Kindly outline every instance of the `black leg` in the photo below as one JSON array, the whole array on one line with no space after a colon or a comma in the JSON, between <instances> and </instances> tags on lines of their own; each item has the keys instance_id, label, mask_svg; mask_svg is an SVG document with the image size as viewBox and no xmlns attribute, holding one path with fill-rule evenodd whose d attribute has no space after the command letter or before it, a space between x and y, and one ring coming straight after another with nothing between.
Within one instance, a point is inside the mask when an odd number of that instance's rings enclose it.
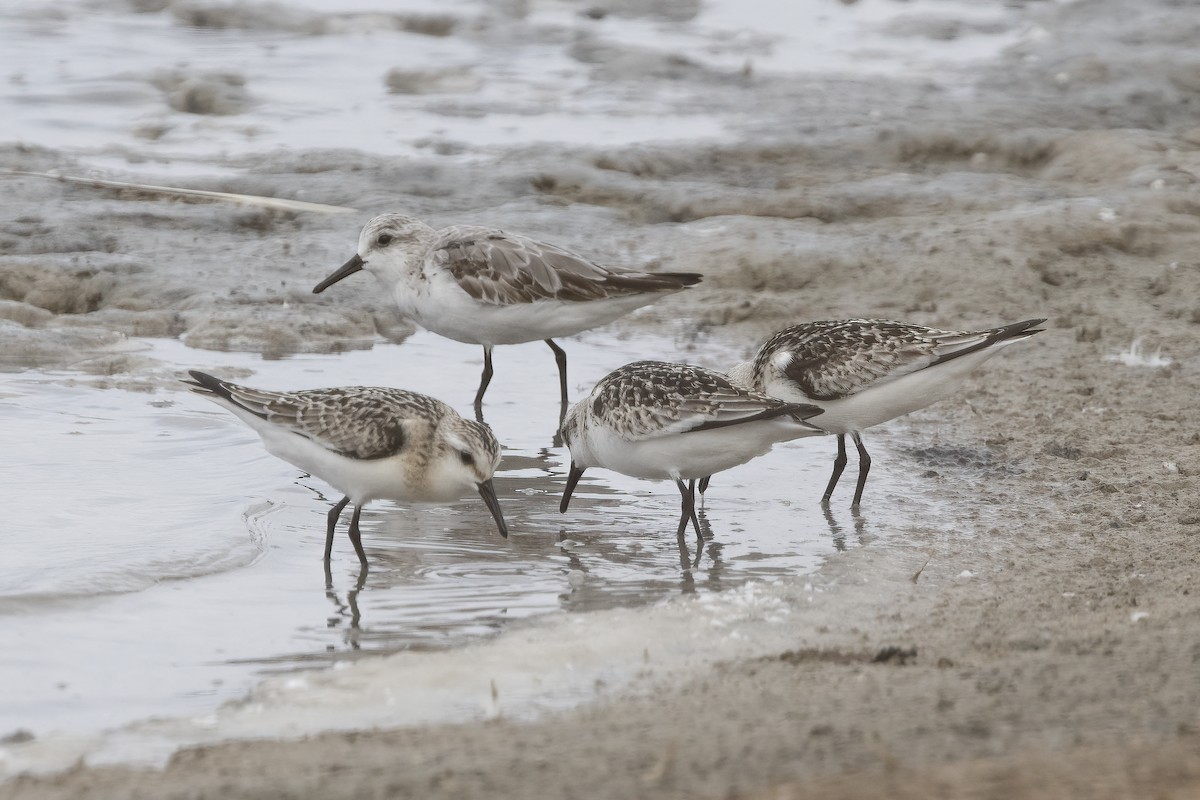
<instances>
[{"instance_id":1,"label":"black leg","mask_svg":"<svg viewBox=\"0 0 1200 800\"><path fill-rule=\"evenodd\" d=\"M859 474L855 493L852 505L852 508L858 508L860 504L868 473L871 466L871 459L862 442L859 434L855 431L852 435L858 451L859 459Z\"/></svg>"},{"instance_id":2,"label":"black leg","mask_svg":"<svg viewBox=\"0 0 1200 800\"><path fill-rule=\"evenodd\" d=\"M838 446L838 453L834 463L834 468L832 474L822 498L822 503L828 503L841 475L847 463L847 459L844 434L837 434Z\"/></svg>"},{"instance_id":3,"label":"black leg","mask_svg":"<svg viewBox=\"0 0 1200 800\"><path fill-rule=\"evenodd\" d=\"M710 482L712 476L707 476L699 480L698 488L698 492L702 495L706 492Z\"/></svg>"},{"instance_id":4,"label":"black leg","mask_svg":"<svg viewBox=\"0 0 1200 800\"><path fill-rule=\"evenodd\" d=\"M691 522L697 535L697 547L702 549L704 540L695 506L696 482L694 479L688 482L688 492L690 507L690 516Z\"/></svg>"},{"instance_id":5,"label":"black leg","mask_svg":"<svg viewBox=\"0 0 1200 800\"><path fill-rule=\"evenodd\" d=\"M481 417L482 413L482 401L487 388L493 376L492 355L492 347L488 345L484 345L484 365L480 383L474 402L474 407L477 417Z\"/></svg>"},{"instance_id":6,"label":"black leg","mask_svg":"<svg viewBox=\"0 0 1200 800\"><path fill-rule=\"evenodd\" d=\"M676 478L676 484L680 491L682 499L681 510L681 517L677 533L677 539L680 547L681 563L687 566L687 550L684 535L689 522L694 525L697 535L697 563L698 563L703 540L695 510L695 491L696 483L694 479L685 484L682 480Z\"/></svg>"},{"instance_id":7,"label":"black leg","mask_svg":"<svg viewBox=\"0 0 1200 800\"><path fill-rule=\"evenodd\" d=\"M328 512L327 536L325 547L324 560L327 565L330 561L335 527L341 513L350 500L347 495Z\"/></svg>"},{"instance_id":8,"label":"black leg","mask_svg":"<svg viewBox=\"0 0 1200 800\"><path fill-rule=\"evenodd\" d=\"M560 348L552 339L546 339L545 342L554 352L559 372L561 402L564 415L568 402L567 369L567 357L565 351Z\"/></svg>"},{"instance_id":9,"label":"black leg","mask_svg":"<svg viewBox=\"0 0 1200 800\"><path fill-rule=\"evenodd\" d=\"M682 538L690 521L691 513L691 507L689 503L689 498L687 485L680 479L676 479L676 484L681 494L682 500L682 510L677 535L682 543Z\"/></svg>"},{"instance_id":10,"label":"black leg","mask_svg":"<svg viewBox=\"0 0 1200 800\"><path fill-rule=\"evenodd\" d=\"M349 530L349 537L358 556L364 572L367 568L367 559L361 541L361 535L359 526L359 522L362 506L357 504L352 515Z\"/></svg>"}]
</instances>

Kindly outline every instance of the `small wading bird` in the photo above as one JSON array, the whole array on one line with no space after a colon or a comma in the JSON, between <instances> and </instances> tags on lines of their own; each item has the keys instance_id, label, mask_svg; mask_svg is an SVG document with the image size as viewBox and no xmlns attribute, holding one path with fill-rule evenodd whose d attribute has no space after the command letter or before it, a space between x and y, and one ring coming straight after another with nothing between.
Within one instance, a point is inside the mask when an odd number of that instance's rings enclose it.
<instances>
[{"instance_id":1,"label":"small wading bird","mask_svg":"<svg viewBox=\"0 0 1200 800\"><path fill-rule=\"evenodd\" d=\"M681 555L686 560L685 530L691 519L699 547L704 543L695 511L695 480L737 466L767 452L774 443L824 433L805 420L821 413L815 405L788 402L736 386L720 373L689 365L644 361L621 366L598 382L588 397L574 405L567 414L560 432L571 453L571 467L559 509L565 513L580 477L590 466L608 469L636 478L674 481L682 496L682 509L677 532Z\"/></svg>"},{"instance_id":2,"label":"small wading bird","mask_svg":"<svg viewBox=\"0 0 1200 800\"><path fill-rule=\"evenodd\" d=\"M369 221L361 231L356 255L312 289L316 294L360 270L371 271L391 294L402 314L426 329L456 341L484 346L484 367L473 407L480 415L483 397L493 374L492 353L494 346L543 340L554 352L558 366L562 409L568 402L566 354L553 340L611 322L629 312L701 281L699 273L647 273L600 266L581 256L550 244L486 227L455 226L437 230L414 218L398 214L384 214Z\"/></svg>"},{"instance_id":3,"label":"small wading bird","mask_svg":"<svg viewBox=\"0 0 1200 800\"><path fill-rule=\"evenodd\" d=\"M858 319L804 323L772 334L750 361L735 366L728 375L735 383L788 401L814 404L824 411L812 424L838 437L838 454L821 502L828 503L847 462L845 436L851 435L859 454L859 473L852 506L859 507L872 461L860 438L861 430L932 404L956 391L970 372L1005 347L1037 333L1045 319L1032 319L992 329L973 331L949 331L887 320ZM707 478L699 484L702 493L707 489Z\"/></svg>"},{"instance_id":4,"label":"small wading bird","mask_svg":"<svg viewBox=\"0 0 1200 800\"><path fill-rule=\"evenodd\" d=\"M487 425L462 418L442 401L410 391L372 387L344 387L286 392L267 391L233 384L193 369L188 386L228 410L258 433L269 453L321 479L346 496L329 511L324 561L330 560L336 521L348 503L354 504L348 535L365 570L368 562L360 539L359 518L363 504L375 499L415 502L450 502L476 490L492 514L502 536L509 534L491 480L500 461L500 446Z\"/></svg>"}]
</instances>

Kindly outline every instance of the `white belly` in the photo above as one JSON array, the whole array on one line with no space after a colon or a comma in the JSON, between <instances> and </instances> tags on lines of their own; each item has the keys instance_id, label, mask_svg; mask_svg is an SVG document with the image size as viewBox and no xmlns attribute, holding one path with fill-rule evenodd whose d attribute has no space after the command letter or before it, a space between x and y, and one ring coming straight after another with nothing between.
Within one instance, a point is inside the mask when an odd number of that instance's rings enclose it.
<instances>
[{"instance_id":1,"label":"white belly","mask_svg":"<svg viewBox=\"0 0 1200 800\"><path fill-rule=\"evenodd\" d=\"M396 285L394 296L401 312L429 331L465 343L485 345L513 344L569 336L610 322L637 308L655 301L664 295L659 293L577 302L549 300L508 305L500 305L478 302L452 281L439 283L418 295L407 286Z\"/></svg>"},{"instance_id":2,"label":"white belly","mask_svg":"<svg viewBox=\"0 0 1200 800\"><path fill-rule=\"evenodd\" d=\"M810 419L810 423L830 433L843 434L859 431L932 404L954 393L973 369L999 351L1000 347L992 347L987 349L909 374L894 380L875 385L847 397L834 400L821 400L807 397L794 383L775 380L768 381L764 391L770 395L795 402L810 402L822 408L823 413Z\"/></svg>"},{"instance_id":3,"label":"white belly","mask_svg":"<svg viewBox=\"0 0 1200 800\"><path fill-rule=\"evenodd\" d=\"M649 479L698 479L737 466L766 453L775 443L809 435L809 430L790 420L776 419L731 426L714 430L684 433L631 442L621 438L607 428L593 431L589 438L589 450L595 465L633 477Z\"/></svg>"}]
</instances>

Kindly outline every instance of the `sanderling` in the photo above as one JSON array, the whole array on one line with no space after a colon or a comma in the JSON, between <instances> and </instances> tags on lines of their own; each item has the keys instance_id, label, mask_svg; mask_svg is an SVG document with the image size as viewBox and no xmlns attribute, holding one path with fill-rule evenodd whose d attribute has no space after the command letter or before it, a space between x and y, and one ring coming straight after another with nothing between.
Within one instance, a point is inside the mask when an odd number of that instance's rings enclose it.
<instances>
[{"instance_id":1,"label":"sanderling","mask_svg":"<svg viewBox=\"0 0 1200 800\"><path fill-rule=\"evenodd\" d=\"M750 361L735 366L728 374L735 383L788 401L811 403L825 410L812 424L838 437L838 454L821 502L828 502L846 464L845 434L851 434L859 454L859 475L852 506L859 507L871 461L859 434L864 429L934 403L956 390L970 371L1008 345L1042 331L1036 327L1046 319L1034 319L981 331L948 331L888 320L857 319L811 322L784 329L771 336ZM707 488L707 481L701 481L701 491Z\"/></svg>"},{"instance_id":2,"label":"sanderling","mask_svg":"<svg viewBox=\"0 0 1200 800\"><path fill-rule=\"evenodd\" d=\"M696 273L645 273L603 266L553 245L487 227L455 226L437 230L416 219L398 214L383 214L367 222L360 235L357 254L313 289L316 294L359 270L371 271L387 287L403 314L431 332L462 342L483 345L484 365L474 409L481 414L482 399L493 374L492 351L494 346L543 340L554 351L559 370L562 409L567 405L566 353L552 340L605 324L633 310L702 280Z\"/></svg>"},{"instance_id":3,"label":"sanderling","mask_svg":"<svg viewBox=\"0 0 1200 800\"><path fill-rule=\"evenodd\" d=\"M196 391L230 411L258 433L270 453L323 480L346 496L329 511L324 561L330 561L335 524L348 502L355 504L348 534L364 569L368 563L360 540L359 519L363 504L374 499L416 502L446 502L460 499L468 491L477 490L494 517L502 537L508 533L491 479L500 461L500 445L487 425L463 418L443 402L417 393L390 388L344 387L286 392L267 391L233 384L192 369L192 381L184 381Z\"/></svg>"},{"instance_id":4,"label":"sanderling","mask_svg":"<svg viewBox=\"0 0 1200 800\"><path fill-rule=\"evenodd\" d=\"M562 436L573 458L559 510L565 512L577 482L588 467L600 467L638 478L674 480L682 496L682 510L677 533L682 554L686 551L684 533L690 519L696 530L699 545L703 542L695 512L695 480L741 464L768 451L775 443L824 432L803 420L821 413L816 405L791 403L733 385L723 374L694 366L641 360L624 366L601 378L588 397L572 406L562 425Z\"/></svg>"}]
</instances>

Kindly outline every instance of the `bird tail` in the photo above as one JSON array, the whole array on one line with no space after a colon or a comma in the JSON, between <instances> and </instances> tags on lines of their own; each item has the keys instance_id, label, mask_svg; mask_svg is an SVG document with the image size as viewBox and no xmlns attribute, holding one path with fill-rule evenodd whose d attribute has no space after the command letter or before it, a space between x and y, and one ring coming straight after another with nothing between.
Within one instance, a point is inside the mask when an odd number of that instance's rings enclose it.
<instances>
[{"instance_id":1,"label":"bird tail","mask_svg":"<svg viewBox=\"0 0 1200 800\"><path fill-rule=\"evenodd\" d=\"M806 422L811 418L823 413L823 409L818 406L811 404L789 404L788 415L797 422L801 422L807 424L811 427L816 427Z\"/></svg>"},{"instance_id":2,"label":"bird tail","mask_svg":"<svg viewBox=\"0 0 1200 800\"><path fill-rule=\"evenodd\" d=\"M192 387L192 391L199 394L215 396L233 402L233 398L226 383L211 375L195 370L188 370L192 380L182 380L181 382Z\"/></svg>"},{"instance_id":3,"label":"bird tail","mask_svg":"<svg viewBox=\"0 0 1200 800\"><path fill-rule=\"evenodd\" d=\"M1047 321L1043 318L1026 320L986 331L987 336L968 345L944 353L928 366L934 366L941 363L1002 344L1012 343L1046 330L1037 326Z\"/></svg>"},{"instance_id":4,"label":"bird tail","mask_svg":"<svg viewBox=\"0 0 1200 800\"><path fill-rule=\"evenodd\" d=\"M703 276L698 273L620 273L615 271L607 278L606 283L611 286L630 293L658 292L671 292L678 291L698 283L702 280Z\"/></svg>"}]
</instances>

